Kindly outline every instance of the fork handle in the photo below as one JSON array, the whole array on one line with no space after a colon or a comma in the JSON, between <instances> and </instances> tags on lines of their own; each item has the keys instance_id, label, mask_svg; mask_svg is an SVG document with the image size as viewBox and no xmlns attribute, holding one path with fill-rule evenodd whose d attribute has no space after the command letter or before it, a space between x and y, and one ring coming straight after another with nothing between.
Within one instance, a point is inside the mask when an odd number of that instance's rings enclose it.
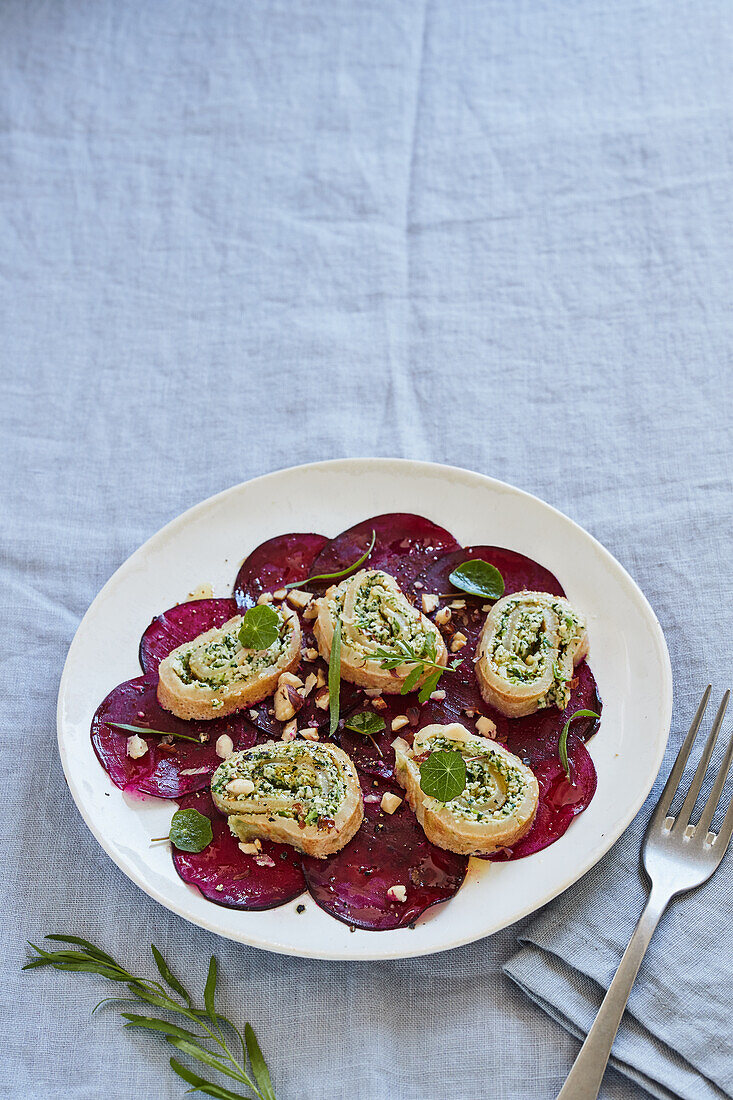
<instances>
[{"instance_id":1,"label":"fork handle","mask_svg":"<svg viewBox=\"0 0 733 1100\"><path fill-rule=\"evenodd\" d=\"M557 1100L596 1100L605 1071L613 1043L642 960L657 925L671 898L668 893L653 887L648 900L614 977L603 1000L595 1020L580 1050Z\"/></svg>"}]
</instances>

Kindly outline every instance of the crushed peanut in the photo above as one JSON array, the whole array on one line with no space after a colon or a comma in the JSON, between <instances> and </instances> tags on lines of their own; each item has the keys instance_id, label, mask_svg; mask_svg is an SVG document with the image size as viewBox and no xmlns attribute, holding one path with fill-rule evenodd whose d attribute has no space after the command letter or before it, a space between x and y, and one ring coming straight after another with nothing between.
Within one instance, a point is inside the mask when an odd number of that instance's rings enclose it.
<instances>
[{"instance_id":1,"label":"crushed peanut","mask_svg":"<svg viewBox=\"0 0 733 1100\"><path fill-rule=\"evenodd\" d=\"M435 617L435 623L439 626L444 626L452 619L452 613L449 607L444 607L438 611Z\"/></svg>"},{"instance_id":2,"label":"crushed peanut","mask_svg":"<svg viewBox=\"0 0 733 1100\"><path fill-rule=\"evenodd\" d=\"M405 715L399 715L392 719L391 725L391 729L394 733L409 725L409 718Z\"/></svg>"},{"instance_id":3,"label":"crushed peanut","mask_svg":"<svg viewBox=\"0 0 733 1100\"><path fill-rule=\"evenodd\" d=\"M476 722L476 727L477 731L480 735L485 737L494 738L497 732L497 728L494 722L486 716L480 716Z\"/></svg>"},{"instance_id":4,"label":"crushed peanut","mask_svg":"<svg viewBox=\"0 0 733 1100\"><path fill-rule=\"evenodd\" d=\"M455 652L463 648L467 644L468 640L467 636L463 632L459 631L454 634L454 635L451 641L450 648L451 652Z\"/></svg>"},{"instance_id":5,"label":"crushed peanut","mask_svg":"<svg viewBox=\"0 0 733 1100\"><path fill-rule=\"evenodd\" d=\"M424 594L421 599L422 610L426 614L430 614L438 608L439 602L439 596L432 594Z\"/></svg>"}]
</instances>

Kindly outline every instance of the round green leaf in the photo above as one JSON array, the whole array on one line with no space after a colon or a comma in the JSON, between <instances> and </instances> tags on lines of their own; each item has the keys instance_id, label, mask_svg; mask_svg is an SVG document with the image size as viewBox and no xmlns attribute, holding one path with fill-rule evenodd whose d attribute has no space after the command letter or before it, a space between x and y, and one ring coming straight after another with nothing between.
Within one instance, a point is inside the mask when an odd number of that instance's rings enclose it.
<instances>
[{"instance_id":1,"label":"round green leaf","mask_svg":"<svg viewBox=\"0 0 733 1100\"><path fill-rule=\"evenodd\" d=\"M172 844L180 850L197 853L203 850L213 840L213 834L211 821L194 808L180 809L174 814L171 823L169 837Z\"/></svg>"},{"instance_id":2,"label":"round green leaf","mask_svg":"<svg viewBox=\"0 0 733 1100\"><path fill-rule=\"evenodd\" d=\"M472 559L461 564L449 574L449 582L455 587L469 594L480 596L489 600L497 600L503 595L505 588L504 580L499 570L489 563L481 559Z\"/></svg>"},{"instance_id":3,"label":"round green leaf","mask_svg":"<svg viewBox=\"0 0 733 1100\"><path fill-rule=\"evenodd\" d=\"M266 603L249 609L245 614L239 632L239 639L244 647L259 651L267 649L276 642L279 635L279 617L276 611Z\"/></svg>"},{"instance_id":4,"label":"round green leaf","mask_svg":"<svg viewBox=\"0 0 733 1100\"><path fill-rule=\"evenodd\" d=\"M385 722L382 717L370 711L363 711L347 719L345 723L346 728L365 736L372 736L385 729Z\"/></svg>"},{"instance_id":5,"label":"round green leaf","mask_svg":"<svg viewBox=\"0 0 733 1100\"><path fill-rule=\"evenodd\" d=\"M466 765L462 756L459 752L439 750L430 754L420 767L420 783L422 791L429 796L443 802L448 802L457 797L464 791L466 784Z\"/></svg>"}]
</instances>

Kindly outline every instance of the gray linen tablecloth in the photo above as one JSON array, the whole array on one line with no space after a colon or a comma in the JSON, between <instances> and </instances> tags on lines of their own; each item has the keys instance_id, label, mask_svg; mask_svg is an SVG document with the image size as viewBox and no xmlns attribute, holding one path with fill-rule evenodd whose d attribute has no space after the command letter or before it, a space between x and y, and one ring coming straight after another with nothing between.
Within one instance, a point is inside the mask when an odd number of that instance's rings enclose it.
<instances>
[{"instance_id":1,"label":"gray linen tablecloth","mask_svg":"<svg viewBox=\"0 0 733 1100\"><path fill-rule=\"evenodd\" d=\"M54 699L65 652L82 614L102 583L138 544L189 504L243 479L298 462L347 455L396 455L446 461L489 473L542 496L588 528L616 554L649 595L670 643L676 686L674 743L708 677L720 688L731 671L730 403L733 263L733 8L726 0L582 2L159 0L5 0L0 7L0 277L3 509L1 786L5 826L0 932L4 960L1 1095L119 1099L181 1096L159 1040L122 1032L116 1013L88 1014L105 987L94 977L20 971L25 941L57 929L86 935L135 965L151 938L201 981L212 950L222 964L224 1002L237 1019L250 1018L270 1059L279 1099L552 1100L578 1046L553 1016L585 1028L643 899L631 839L539 918L452 953L397 963L351 965L283 958L221 941L161 909L124 878L89 835L67 793L55 746ZM669 915L645 969L618 1047L630 1074L663 1096L733 1096L730 1015L725 998L732 970L729 874ZM601 1090L604 1100L643 1097L639 1084L611 1069ZM549 1014L503 973L504 965Z\"/></svg>"}]
</instances>

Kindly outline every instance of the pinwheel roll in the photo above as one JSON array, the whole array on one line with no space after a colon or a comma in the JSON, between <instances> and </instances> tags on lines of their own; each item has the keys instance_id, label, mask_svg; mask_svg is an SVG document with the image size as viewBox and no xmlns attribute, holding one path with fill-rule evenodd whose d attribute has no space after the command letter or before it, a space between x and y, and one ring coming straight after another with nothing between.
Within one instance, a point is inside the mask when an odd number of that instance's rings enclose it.
<instances>
[{"instance_id":1,"label":"pinwheel roll","mask_svg":"<svg viewBox=\"0 0 733 1100\"><path fill-rule=\"evenodd\" d=\"M269 742L232 755L217 769L212 779L212 797L218 809L229 816L230 830L246 844L260 837L290 845L308 855L323 858L343 848L357 832L363 818L362 794L356 769L347 754L334 745L295 740L288 742Z\"/></svg>"},{"instance_id":2,"label":"pinwheel roll","mask_svg":"<svg viewBox=\"0 0 733 1100\"><path fill-rule=\"evenodd\" d=\"M282 674L299 666L301 650L301 632L297 614L285 605L273 606L279 618L279 632L276 641L266 649L255 650L244 647L238 638L243 616L235 616L218 628L211 629L173 650L159 665L158 700L163 707L184 719L213 719L252 705L273 693Z\"/></svg>"},{"instance_id":3,"label":"pinwheel roll","mask_svg":"<svg viewBox=\"0 0 733 1100\"><path fill-rule=\"evenodd\" d=\"M525 716L543 708L555 706L563 710L568 703L574 667L588 654L588 642L585 617L564 599L548 593L524 590L504 597L494 605L487 617L478 642L475 670L481 693L485 701L509 717Z\"/></svg>"},{"instance_id":4,"label":"pinwheel roll","mask_svg":"<svg viewBox=\"0 0 733 1100\"><path fill-rule=\"evenodd\" d=\"M341 620L341 678L364 687L376 688L388 694L399 693L406 678L423 662L424 671L412 687L417 690L435 670L435 665L446 666L447 651L440 631L407 600L393 577L381 570L362 570L331 588L316 602L317 610L314 632L322 656L329 661L336 620Z\"/></svg>"},{"instance_id":5,"label":"pinwheel roll","mask_svg":"<svg viewBox=\"0 0 733 1100\"><path fill-rule=\"evenodd\" d=\"M464 855L489 855L504 847L509 847L524 836L532 826L538 805L539 789L535 775L520 759L498 743L471 733L460 723L426 726L416 734L412 747L400 737L393 742L396 757L395 776L406 791L408 801L430 841L441 848ZM460 753L466 764L466 786L462 794L446 803L424 794L420 780L420 765L435 751L451 751Z\"/></svg>"}]
</instances>

